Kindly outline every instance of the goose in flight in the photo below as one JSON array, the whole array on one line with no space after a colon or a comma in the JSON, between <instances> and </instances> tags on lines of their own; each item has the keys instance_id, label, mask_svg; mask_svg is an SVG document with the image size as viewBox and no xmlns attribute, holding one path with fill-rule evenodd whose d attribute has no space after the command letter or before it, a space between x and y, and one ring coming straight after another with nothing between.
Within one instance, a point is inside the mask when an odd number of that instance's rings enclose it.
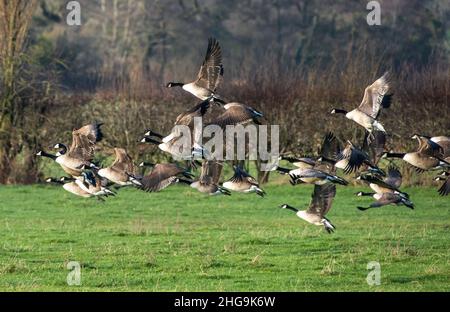
<instances>
[{"instance_id":1,"label":"goose in flight","mask_svg":"<svg viewBox=\"0 0 450 312\"><path fill-rule=\"evenodd\" d=\"M377 120L382 108L389 108L391 104L392 94L388 94L390 87L388 71L385 74L365 89L363 100L358 107L349 112L343 109L338 109L334 108L331 112L333 114L344 114L346 118L350 119L366 129L370 134L375 130L386 132L384 126Z\"/></svg>"},{"instance_id":2,"label":"goose in flight","mask_svg":"<svg viewBox=\"0 0 450 312\"><path fill-rule=\"evenodd\" d=\"M136 167L131 157L124 148L114 148L115 158L114 162L108 167L100 169L97 172L99 176L108 180L120 186L126 186L136 184L136 182L133 183L130 179L130 175L136 175Z\"/></svg>"},{"instance_id":3,"label":"goose in flight","mask_svg":"<svg viewBox=\"0 0 450 312\"><path fill-rule=\"evenodd\" d=\"M263 198L266 195L265 191L261 189L258 182L248 173L241 167L237 165L233 166L234 170L234 175L228 180L223 183L223 187L230 190L238 192L249 193L255 193Z\"/></svg>"},{"instance_id":4,"label":"goose in flight","mask_svg":"<svg viewBox=\"0 0 450 312\"><path fill-rule=\"evenodd\" d=\"M75 183L73 178L61 177L60 179L52 178L51 177L46 179L47 184L48 183L52 183L60 185L62 185L63 189L77 196L88 198L93 197L93 195L85 191L79 187L77 183Z\"/></svg>"},{"instance_id":5,"label":"goose in flight","mask_svg":"<svg viewBox=\"0 0 450 312\"><path fill-rule=\"evenodd\" d=\"M74 177L81 177L82 170L80 169L73 169L61 164L60 165L64 172ZM53 160L55 162L58 157L57 155L51 154L41 150L39 150L36 154L36 156L45 157ZM64 151L60 151L59 156L60 154Z\"/></svg>"},{"instance_id":6,"label":"goose in flight","mask_svg":"<svg viewBox=\"0 0 450 312\"><path fill-rule=\"evenodd\" d=\"M223 77L223 69L221 48L218 41L214 38L209 38L208 43L207 51L196 80L190 83L170 82L166 85L167 88L180 87L184 90L190 93L199 99L204 100L214 98L219 102L223 102L215 92Z\"/></svg>"},{"instance_id":7,"label":"goose in flight","mask_svg":"<svg viewBox=\"0 0 450 312\"><path fill-rule=\"evenodd\" d=\"M450 169L449 171L441 172L443 173L435 178L436 181L444 181L440 188L438 189L438 193L442 196L447 196L450 192Z\"/></svg>"},{"instance_id":8,"label":"goose in flight","mask_svg":"<svg viewBox=\"0 0 450 312\"><path fill-rule=\"evenodd\" d=\"M372 196L376 201L372 203L369 207L364 207L358 206L358 210L366 210L372 208L376 208L392 204L399 205L403 205L414 210L414 205L409 198L408 194L400 191L399 189L402 183L402 176L398 168L391 165L388 169L386 177L382 178L375 174L369 173L360 175L357 179L362 180L368 183L370 188L374 191L374 193L360 192L357 193L358 196Z\"/></svg>"},{"instance_id":9,"label":"goose in flight","mask_svg":"<svg viewBox=\"0 0 450 312\"><path fill-rule=\"evenodd\" d=\"M402 194L397 192L392 193L388 192L390 193L374 193L373 196L376 200L375 202L371 203L368 207L364 207L358 206L357 208L362 211L367 210L371 208L377 208L388 205L403 205L411 209L414 209L414 204L406 197Z\"/></svg>"},{"instance_id":10,"label":"goose in flight","mask_svg":"<svg viewBox=\"0 0 450 312\"><path fill-rule=\"evenodd\" d=\"M380 175L371 173L370 172L359 175L356 179L366 182L369 186L374 192L379 194L388 193L399 193L403 195L407 198L409 198L409 195L400 191L400 187L402 183L402 176L398 168L392 165L389 165L387 173L385 177L381 177ZM356 194L359 196L373 196L375 193L368 193L360 192Z\"/></svg>"},{"instance_id":11,"label":"goose in flight","mask_svg":"<svg viewBox=\"0 0 450 312\"><path fill-rule=\"evenodd\" d=\"M162 164L156 164L150 174L142 177L132 177L133 184L136 179L140 185L138 185L138 188L144 191L149 192L158 192L164 189L170 185L177 182L191 184L192 182L190 179L194 176L185 169L180 167L176 164L172 163L166 163Z\"/></svg>"},{"instance_id":12,"label":"goose in flight","mask_svg":"<svg viewBox=\"0 0 450 312\"><path fill-rule=\"evenodd\" d=\"M205 100L192 108L178 115L175 122L174 127L169 135L165 136L158 133L148 128L140 142L145 143L149 143L157 145L159 149L170 154L175 157L188 158L191 154L191 150L179 150L184 147L183 143L180 139L184 136L182 129L178 126L185 126L189 127L191 137L189 138L191 145L195 141L194 124L194 117L201 117L205 115L210 106L210 100Z\"/></svg>"},{"instance_id":13,"label":"goose in flight","mask_svg":"<svg viewBox=\"0 0 450 312\"><path fill-rule=\"evenodd\" d=\"M329 233L334 233L335 227L330 220L325 217L331 208L333 200L336 194L336 186L333 184L327 184L325 185L316 185L313 192L311 201L309 206L307 210L300 210L287 204L280 205L280 208L287 209L294 211L298 217L312 224L319 226L324 226L325 230Z\"/></svg>"},{"instance_id":14,"label":"goose in flight","mask_svg":"<svg viewBox=\"0 0 450 312\"><path fill-rule=\"evenodd\" d=\"M96 196L99 200L104 200L103 197L115 196L115 193L103 185L102 180L94 171L83 169L81 178L76 178L74 181L82 190L92 195L92 196Z\"/></svg>"},{"instance_id":15,"label":"goose in flight","mask_svg":"<svg viewBox=\"0 0 450 312\"><path fill-rule=\"evenodd\" d=\"M64 143L58 143L54 145L54 149L60 149L56 154L57 158L54 160L64 168L65 167L76 170L84 166L99 169L96 165L92 163L94 156L95 146L103 137L100 127L103 124L96 123L87 125L77 130L72 130L72 143L69 149Z\"/></svg>"},{"instance_id":16,"label":"goose in flight","mask_svg":"<svg viewBox=\"0 0 450 312\"><path fill-rule=\"evenodd\" d=\"M211 195L231 195L230 191L224 187L220 186L219 183L220 178L223 167L223 163L215 160L204 160L202 166L201 170L201 174L198 181L191 183L191 187L196 189L200 192L205 193Z\"/></svg>"},{"instance_id":17,"label":"goose in flight","mask_svg":"<svg viewBox=\"0 0 450 312\"><path fill-rule=\"evenodd\" d=\"M334 183L344 185L348 185L347 181L335 175L336 170L334 165L335 161L331 160L334 156L337 149L337 141L335 137L332 133L328 133L323 140L319 159L316 161L314 166L309 168L308 167L292 169L292 170L277 166L276 170L284 174L288 174L291 178L291 184L305 183L309 184L322 185L329 183Z\"/></svg>"},{"instance_id":18,"label":"goose in flight","mask_svg":"<svg viewBox=\"0 0 450 312\"><path fill-rule=\"evenodd\" d=\"M248 124L246 123L252 122L258 125L261 125L260 119L264 117L263 113L247 105L235 102L224 104L223 107L225 110L224 112L213 119L209 124L217 125L223 129L224 129L229 125Z\"/></svg>"},{"instance_id":19,"label":"goose in flight","mask_svg":"<svg viewBox=\"0 0 450 312\"><path fill-rule=\"evenodd\" d=\"M444 148L439 144L424 136L418 135L417 134L412 137L412 139L417 139L419 144L417 151L413 152L405 153L398 153L392 152L384 153L383 157L392 158L398 158L402 159L409 164L416 168L417 172L422 172L428 170L430 170L450 168L450 162L444 159Z\"/></svg>"},{"instance_id":20,"label":"goose in flight","mask_svg":"<svg viewBox=\"0 0 450 312\"><path fill-rule=\"evenodd\" d=\"M357 171L360 167L364 165L368 167L370 171L384 175L384 172L376 166L376 164L371 162L369 155L364 151L356 146L350 141L348 140L346 145L344 149L340 151L336 157L335 167L343 170L347 174Z\"/></svg>"}]
</instances>

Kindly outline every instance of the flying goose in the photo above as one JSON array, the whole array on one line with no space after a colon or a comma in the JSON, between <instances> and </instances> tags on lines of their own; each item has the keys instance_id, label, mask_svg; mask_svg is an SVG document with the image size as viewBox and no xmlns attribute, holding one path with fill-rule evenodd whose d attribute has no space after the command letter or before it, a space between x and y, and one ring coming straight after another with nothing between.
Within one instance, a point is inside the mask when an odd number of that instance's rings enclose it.
<instances>
[{"instance_id":1,"label":"flying goose","mask_svg":"<svg viewBox=\"0 0 450 312\"><path fill-rule=\"evenodd\" d=\"M377 165L382 157L385 151L386 139L386 133L381 131L373 131L371 135L367 132L365 132L365 136L363 142L362 150L366 152L369 156L369 158L372 164Z\"/></svg>"},{"instance_id":2,"label":"flying goose","mask_svg":"<svg viewBox=\"0 0 450 312\"><path fill-rule=\"evenodd\" d=\"M136 175L136 167L132 159L125 149L121 148L114 148L115 155L115 159L113 163L109 167L103 168L97 171L98 175L103 178L105 178L110 181L121 186L133 185L134 183L130 181L130 175Z\"/></svg>"},{"instance_id":3,"label":"flying goose","mask_svg":"<svg viewBox=\"0 0 450 312\"><path fill-rule=\"evenodd\" d=\"M390 192L386 193L375 193L374 192L373 197L377 200L368 206L370 207L363 207L359 206L357 207L358 209L363 211L372 208L378 208L383 206L392 204L399 205L403 205L411 209L414 209L414 204L405 196L401 193L395 192ZM363 193L366 194L368 193Z\"/></svg>"},{"instance_id":4,"label":"flying goose","mask_svg":"<svg viewBox=\"0 0 450 312\"><path fill-rule=\"evenodd\" d=\"M63 189L75 195L86 198L92 197L93 195L85 191L79 187L77 183L73 182L76 180L70 178L64 177L59 178L61 179L51 178L47 178L46 181L48 183L53 183L57 184L62 185Z\"/></svg>"},{"instance_id":5,"label":"flying goose","mask_svg":"<svg viewBox=\"0 0 450 312\"><path fill-rule=\"evenodd\" d=\"M390 86L388 79L388 72L378 79L372 84L365 89L363 100L359 106L348 113L346 110L334 108L330 113L334 114L338 113L343 114L349 119L355 122L365 128L370 133L375 130L386 132L382 124L377 121L381 110L381 108L390 108L391 102L392 94L388 94Z\"/></svg>"},{"instance_id":6,"label":"flying goose","mask_svg":"<svg viewBox=\"0 0 450 312\"><path fill-rule=\"evenodd\" d=\"M238 192L249 193L255 193L260 196L264 197L266 193L259 187L259 183L248 173L244 169L237 165L233 166L234 170L234 175L230 179L226 181L222 184L224 188L234 191Z\"/></svg>"},{"instance_id":7,"label":"flying goose","mask_svg":"<svg viewBox=\"0 0 450 312\"><path fill-rule=\"evenodd\" d=\"M435 137L431 137L430 139L431 141L436 143L441 146L443 155L443 157L446 161L450 162L450 160L448 160L446 159L450 157L450 137L444 136L437 136Z\"/></svg>"},{"instance_id":8,"label":"flying goose","mask_svg":"<svg viewBox=\"0 0 450 312\"><path fill-rule=\"evenodd\" d=\"M190 83L170 82L166 85L169 88L176 87L180 87L184 90L192 94L199 99L204 100L214 97L219 101L221 101L215 92L223 76L223 70L221 48L218 41L214 38L209 38L208 43L207 51L196 80Z\"/></svg>"},{"instance_id":9,"label":"flying goose","mask_svg":"<svg viewBox=\"0 0 450 312\"><path fill-rule=\"evenodd\" d=\"M358 192L357 196L372 196L376 201L368 207L356 207L360 210L366 210L370 208L376 208L391 204L404 205L414 210L414 205L410 200L408 194L400 191L399 189L402 183L402 176L398 168L392 165L389 165L386 177L382 178L378 175L371 173L365 173L360 175L357 179L362 180L368 183L370 188L376 192L374 193Z\"/></svg>"},{"instance_id":10,"label":"flying goose","mask_svg":"<svg viewBox=\"0 0 450 312\"><path fill-rule=\"evenodd\" d=\"M262 113L251 107L244 104L239 103L235 102L231 102L224 105L225 112L224 112L212 120L209 124L219 125L223 130L229 125L248 124L246 123L252 122L258 125L262 123L258 120L264 117Z\"/></svg>"},{"instance_id":11,"label":"flying goose","mask_svg":"<svg viewBox=\"0 0 450 312\"><path fill-rule=\"evenodd\" d=\"M103 136L100 129L101 123L95 123L84 126L77 130L72 131L72 143L69 149L64 143L58 143L54 145L54 148L61 150L55 155L59 157L54 160L61 165L73 169L78 169L85 165L94 168L98 168L92 161L94 156L95 144L101 140Z\"/></svg>"},{"instance_id":12,"label":"flying goose","mask_svg":"<svg viewBox=\"0 0 450 312\"><path fill-rule=\"evenodd\" d=\"M315 185L314 190L310 204L307 210L299 210L287 204L280 205L280 208L287 209L294 211L298 217L312 224L319 226L324 226L325 230L329 233L334 233L335 227L330 220L325 217L332 205L333 200L336 194L336 186L332 184L328 184L324 185Z\"/></svg>"},{"instance_id":13,"label":"flying goose","mask_svg":"<svg viewBox=\"0 0 450 312\"><path fill-rule=\"evenodd\" d=\"M172 184L178 182L189 184L193 183L190 179L194 176L185 169L180 167L176 164L172 163L166 163L164 164L158 164L154 165L153 169L150 174L142 177L135 177L135 179L142 185L138 185L138 188L147 192L158 192Z\"/></svg>"},{"instance_id":14,"label":"flying goose","mask_svg":"<svg viewBox=\"0 0 450 312\"><path fill-rule=\"evenodd\" d=\"M361 149L355 146L352 142L348 140L346 145L344 149L336 156L337 161L334 166L343 170L347 174L349 174L356 171L363 165L367 166L371 171L383 174L385 173L380 169L373 163L371 161L367 153Z\"/></svg>"},{"instance_id":15,"label":"flying goose","mask_svg":"<svg viewBox=\"0 0 450 312\"><path fill-rule=\"evenodd\" d=\"M110 190L102 185L101 179L95 172L88 170L84 170L82 173L82 178L76 178L74 182L84 191L96 197L101 200L103 199L101 197L115 196L115 193Z\"/></svg>"},{"instance_id":16,"label":"flying goose","mask_svg":"<svg viewBox=\"0 0 450 312\"><path fill-rule=\"evenodd\" d=\"M312 168L316 165L316 161L314 159L307 157L293 157L282 155L277 159L287 161L293 165L298 168L304 169L308 168Z\"/></svg>"},{"instance_id":17,"label":"flying goose","mask_svg":"<svg viewBox=\"0 0 450 312\"><path fill-rule=\"evenodd\" d=\"M333 155L337 149L336 140L335 136L331 133L328 133L325 137L322 144L320 155L313 168L304 168L288 169L278 166L276 170L284 174L288 174L291 178L291 184L295 185L300 182L309 184L322 185L329 183L335 183L343 185L348 185L347 181L335 175L335 171L334 160L330 161L329 159L333 157Z\"/></svg>"},{"instance_id":18,"label":"flying goose","mask_svg":"<svg viewBox=\"0 0 450 312\"><path fill-rule=\"evenodd\" d=\"M404 153L400 153L392 152L384 153L383 157L392 158L398 158L402 159L414 167L420 172L428 170L432 170L446 168L450 168L450 163L442 158L444 150L440 145L431 140L426 137L418 135L414 135L411 139L417 139L419 143L418 149L414 152Z\"/></svg>"},{"instance_id":19,"label":"flying goose","mask_svg":"<svg viewBox=\"0 0 450 312\"><path fill-rule=\"evenodd\" d=\"M194 117L203 117L209 109L210 105L210 100L204 100L190 109L178 115L174 123L174 127L169 135L165 136L162 135L149 129L145 132L144 137L148 137L150 138L153 136L161 140L160 144L164 143L168 143L175 140L181 136L182 134L177 126L188 126L193 134L194 122Z\"/></svg>"},{"instance_id":20,"label":"flying goose","mask_svg":"<svg viewBox=\"0 0 450 312\"><path fill-rule=\"evenodd\" d=\"M68 174L72 176L77 177L81 176L82 170L80 169L73 169L61 164L60 163L61 168ZM45 157L53 160L54 162L59 157L56 155L51 154L41 150L39 150L36 154L36 156Z\"/></svg>"},{"instance_id":21,"label":"flying goose","mask_svg":"<svg viewBox=\"0 0 450 312\"><path fill-rule=\"evenodd\" d=\"M370 173L363 173L355 179L368 183L370 188L374 191L379 194L388 193L400 193L409 199L409 195L400 191L400 187L402 183L402 176L398 168L392 165L388 167L387 175L384 177L379 176L381 175ZM365 194L361 192L357 194L360 196L366 196L368 195L373 196L373 193Z\"/></svg>"},{"instance_id":22,"label":"flying goose","mask_svg":"<svg viewBox=\"0 0 450 312\"><path fill-rule=\"evenodd\" d=\"M191 187L196 189L200 192L205 193L211 195L217 195L221 194L226 195L231 195L230 191L224 187L220 186L219 182L223 166L223 163L215 160L204 160L202 166L201 170L201 174L198 181L191 183Z\"/></svg>"},{"instance_id":23,"label":"flying goose","mask_svg":"<svg viewBox=\"0 0 450 312\"><path fill-rule=\"evenodd\" d=\"M441 196L447 196L450 192L450 171L445 171L447 172L444 172L440 175L435 178L436 181L444 181L444 182L439 189L438 192Z\"/></svg>"}]
</instances>

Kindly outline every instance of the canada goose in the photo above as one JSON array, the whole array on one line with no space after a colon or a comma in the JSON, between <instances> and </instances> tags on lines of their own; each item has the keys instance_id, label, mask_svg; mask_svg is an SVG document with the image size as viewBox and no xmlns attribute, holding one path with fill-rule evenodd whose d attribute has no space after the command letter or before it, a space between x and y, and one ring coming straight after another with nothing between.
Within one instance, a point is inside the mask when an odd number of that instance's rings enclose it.
<instances>
[{"instance_id":1,"label":"canada goose","mask_svg":"<svg viewBox=\"0 0 450 312\"><path fill-rule=\"evenodd\" d=\"M59 178L61 179L51 178L46 179L47 184L48 183L53 183L62 185L63 189L75 195L86 198L92 197L93 195L85 191L79 187L77 183L74 183L75 179L64 177Z\"/></svg>"},{"instance_id":2,"label":"canada goose","mask_svg":"<svg viewBox=\"0 0 450 312\"><path fill-rule=\"evenodd\" d=\"M86 170L82 172L82 179L75 179L75 183L84 191L92 195L97 197L101 200L102 195L106 197L111 196L115 196L115 193L103 186L100 178L95 172Z\"/></svg>"},{"instance_id":3,"label":"canada goose","mask_svg":"<svg viewBox=\"0 0 450 312\"><path fill-rule=\"evenodd\" d=\"M355 179L363 181L368 183L370 188L374 191L379 194L388 193L394 193L396 192L401 194L406 197L409 197L409 195L400 191L400 187L402 183L402 176L398 168L391 165L388 168L387 175L383 178L376 174L370 173L363 173ZM364 196L363 194L358 196Z\"/></svg>"},{"instance_id":4,"label":"canada goose","mask_svg":"<svg viewBox=\"0 0 450 312\"><path fill-rule=\"evenodd\" d=\"M223 70L221 48L218 41L214 38L209 38L208 43L207 51L196 80L190 83L170 82L166 85L168 88L177 87L182 87L182 89L192 94L201 100L205 100L214 97L220 101L219 97L215 93L218 86L221 81L223 74Z\"/></svg>"},{"instance_id":5,"label":"canada goose","mask_svg":"<svg viewBox=\"0 0 450 312\"><path fill-rule=\"evenodd\" d=\"M276 170L284 174L288 174L291 178L291 184L295 185L300 181L304 183L310 184L323 185L327 183L335 183L343 185L348 185L347 181L335 175L334 161L329 161L336 149L336 138L332 133L328 133L325 137L323 141L320 153L321 155L313 168L304 168L288 169L277 166Z\"/></svg>"},{"instance_id":6,"label":"canada goose","mask_svg":"<svg viewBox=\"0 0 450 312\"><path fill-rule=\"evenodd\" d=\"M161 140L161 143L168 143L176 139L182 135L182 134L177 126L188 126L193 134L194 122L194 117L201 117L205 115L208 110L210 106L210 100L205 100L188 110L178 115L174 124L174 127L169 135L165 136L165 137L149 129L145 133L145 137L151 137L153 136Z\"/></svg>"},{"instance_id":7,"label":"canada goose","mask_svg":"<svg viewBox=\"0 0 450 312\"><path fill-rule=\"evenodd\" d=\"M212 120L209 124L217 125L224 129L229 125L245 124L250 122L254 122L256 124L261 124L259 119L264 117L263 113L262 113L247 105L235 102L231 102L224 105L225 112L224 112Z\"/></svg>"},{"instance_id":8,"label":"canada goose","mask_svg":"<svg viewBox=\"0 0 450 312\"><path fill-rule=\"evenodd\" d=\"M266 193L259 187L259 183L249 174L245 170L239 166L233 166L234 170L234 175L227 181L222 184L224 188L234 191L238 192L249 193L255 193L260 196L264 197Z\"/></svg>"},{"instance_id":9,"label":"canada goose","mask_svg":"<svg viewBox=\"0 0 450 312\"><path fill-rule=\"evenodd\" d=\"M304 169L308 168L312 168L316 165L316 161L314 159L306 157L298 157L300 158L295 157L291 157L282 155L283 156L279 156L278 160L283 160L287 161L293 165L298 168Z\"/></svg>"},{"instance_id":10,"label":"canada goose","mask_svg":"<svg viewBox=\"0 0 450 312\"><path fill-rule=\"evenodd\" d=\"M332 184L327 184L322 186L316 185L314 188L314 190L310 204L307 210L301 211L287 204L280 205L280 208L287 209L294 211L298 217L312 224L319 226L323 226L328 233L332 233L336 229L329 219L328 220L325 216L331 208L333 200L336 194L336 186Z\"/></svg>"},{"instance_id":11,"label":"canada goose","mask_svg":"<svg viewBox=\"0 0 450 312\"><path fill-rule=\"evenodd\" d=\"M381 131L373 131L372 134L365 132L365 136L363 142L362 150L366 152L369 156L369 158L372 164L377 165L379 162L385 151L386 139L386 133Z\"/></svg>"},{"instance_id":12,"label":"canada goose","mask_svg":"<svg viewBox=\"0 0 450 312\"><path fill-rule=\"evenodd\" d=\"M180 167L176 164L172 163L167 163L163 164L158 164L154 165L153 169L150 174L142 177L135 177L137 181L141 184L138 188L147 192L157 192L167 187L173 183L179 182L189 184L193 182L187 179L190 179L194 176L185 169Z\"/></svg>"},{"instance_id":13,"label":"canada goose","mask_svg":"<svg viewBox=\"0 0 450 312\"><path fill-rule=\"evenodd\" d=\"M94 168L98 168L92 161L94 156L95 144L101 140L103 136L100 129L101 123L95 123L84 126L77 130L72 131L72 143L69 150L66 145L62 143L58 143L54 145L54 148L61 150L56 155L57 157L55 161L61 165L73 169L78 169L84 165Z\"/></svg>"},{"instance_id":14,"label":"canada goose","mask_svg":"<svg viewBox=\"0 0 450 312\"><path fill-rule=\"evenodd\" d=\"M383 76L378 79L370 86L366 87L363 99L360 105L356 108L349 112L345 110L336 108L331 111L332 115L337 113L343 114L349 119L355 122L365 128L370 133L375 130L386 132L383 126L377 119L379 116L381 108L390 108L391 102L392 94L388 94L389 90L388 71Z\"/></svg>"},{"instance_id":15,"label":"canada goose","mask_svg":"<svg viewBox=\"0 0 450 312\"><path fill-rule=\"evenodd\" d=\"M440 157L444 156L443 155L443 148L438 144L423 136L415 135L411 139L417 139L419 143L418 150L414 152L404 153L398 153L392 152L384 153L383 157L392 158L398 158L402 159L406 162L415 167L417 171L422 172L420 171L431 170L446 168L450 168L450 163Z\"/></svg>"},{"instance_id":16,"label":"canada goose","mask_svg":"<svg viewBox=\"0 0 450 312\"><path fill-rule=\"evenodd\" d=\"M443 158L446 159L449 157L450 157L450 137L444 136L437 136L435 137L431 137L430 139L431 141L436 143L441 146L443 154ZM450 160L446 160L446 161L450 161Z\"/></svg>"},{"instance_id":17,"label":"canada goose","mask_svg":"<svg viewBox=\"0 0 450 312\"><path fill-rule=\"evenodd\" d=\"M200 192L205 193L211 195L217 195L221 194L226 195L231 195L230 191L224 187L219 185L219 181L223 166L223 163L215 160L204 160L202 165L201 174L199 180L191 183L191 187L196 189Z\"/></svg>"},{"instance_id":18,"label":"canada goose","mask_svg":"<svg viewBox=\"0 0 450 312\"><path fill-rule=\"evenodd\" d=\"M450 192L450 171L445 171L447 172L444 172L440 175L435 178L436 181L444 181L444 182L439 189L438 192L441 196L447 196Z\"/></svg>"},{"instance_id":19,"label":"canada goose","mask_svg":"<svg viewBox=\"0 0 450 312\"><path fill-rule=\"evenodd\" d=\"M392 204L399 205L403 205L411 209L414 209L414 204L405 196L401 193L395 192L389 192L385 193L373 193L373 197L377 200L368 206L370 207L363 207L359 206L357 207L358 209L363 211L372 208L378 208L383 206ZM358 195L361 196L369 194L367 193L360 193L364 195Z\"/></svg>"},{"instance_id":20,"label":"canada goose","mask_svg":"<svg viewBox=\"0 0 450 312\"><path fill-rule=\"evenodd\" d=\"M335 175L330 174L324 171L312 168L314 169L298 169L289 174L296 180L298 179L307 184L323 185L328 183L332 183L344 185L349 185L347 181Z\"/></svg>"},{"instance_id":21,"label":"canada goose","mask_svg":"<svg viewBox=\"0 0 450 312\"><path fill-rule=\"evenodd\" d=\"M133 185L133 182L130 181L130 174L135 176L136 172L136 167L132 159L124 148L114 148L115 155L115 159L111 166L98 170L97 172L99 176L108 179L108 180L121 186Z\"/></svg>"},{"instance_id":22,"label":"canada goose","mask_svg":"<svg viewBox=\"0 0 450 312\"><path fill-rule=\"evenodd\" d=\"M188 159L192 158L191 151L190 149L184 147L187 147L180 143L179 138L179 137L173 139L165 143L163 142L147 136L145 136L139 141L142 143L148 143L152 144L157 145L159 149L170 154L171 156L175 158Z\"/></svg>"},{"instance_id":23,"label":"canada goose","mask_svg":"<svg viewBox=\"0 0 450 312\"><path fill-rule=\"evenodd\" d=\"M76 177L81 176L82 170L80 169L73 169L61 164L60 163L61 168L68 174ZM41 150L36 153L36 156L39 156L49 158L55 161L59 157L56 155L50 154L44 151Z\"/></svg>"},{"instance_id":24,"label":"canada goose","mask_svg":"<svg viewBox=\"0 0 450 312\"><path fill-rule=\"evenodd\" d=\"M385 173L379 169L375 164L371 162L367 153L360 149L355 146L351 141L347 141L345 148L336 156L337 161L334 166L343 170L347 174L357 171L362 165L366 165L370 170L381 174Z\"/></svg>"}]
</instances>

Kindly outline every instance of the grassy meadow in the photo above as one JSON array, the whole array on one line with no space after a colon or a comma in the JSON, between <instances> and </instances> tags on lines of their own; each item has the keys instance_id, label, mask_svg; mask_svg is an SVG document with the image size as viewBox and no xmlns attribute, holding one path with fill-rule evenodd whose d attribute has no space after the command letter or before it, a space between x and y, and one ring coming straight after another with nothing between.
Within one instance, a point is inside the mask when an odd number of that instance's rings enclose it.
<instances>
[{"instance_id":1,"label":"grassy meadow","mask_svg":"<svg viewBox=\"0 0 450 312\"><path fill-rule=\"evenodd\" d=\"M116 197L103 202L92 199L77 198L58 187L47 185L25 186L1 186L0 191L0 290L5 291L347 291L450 291L450 211L449 198L439 197L434 188L406 188L416 205L416 210L392 206L362 212L356 209L356 205L369 203L371 199L355 197L352 193L365 188L340 187L329 217L338 229L331 236L321 228L303 222L290 211L279 209L279 204L288 203L299 208L307 207L313 186L292 186L273 182L266 186L267 196L262 199L253 194L234 194L229 197L208 197L184 186L172 186L162 192L149 194L132 189L122 189ZM81 265L81 286L69 286L66 281L69 270L65 267L69 261L78 261ZM381 266L381 286L369 286L366 281L369 261L378 261Z\"/></svg>"}]
</instances>

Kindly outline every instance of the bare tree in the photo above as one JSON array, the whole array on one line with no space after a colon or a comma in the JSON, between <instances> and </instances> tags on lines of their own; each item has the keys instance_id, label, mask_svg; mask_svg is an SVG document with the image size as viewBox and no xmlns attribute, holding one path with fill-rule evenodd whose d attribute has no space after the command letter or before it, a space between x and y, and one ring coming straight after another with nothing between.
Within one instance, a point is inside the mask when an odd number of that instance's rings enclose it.
<instances>
[{"instance_id":1,"label":"bare tree","mask_svg":"<svg viewBox=\"0 0 450 312\"><path fill-rule=\"evenodd\" d=\"M23 62L23 53L29 26L37 1L19 0L14 1L4 0L0 0L0 65L1 69L0 92L0 154L0 183L6 183L10 172L10 160L15 157L16 150L12 148L14 138L13 129L17 116L21 116L21 112L17 110L16 101L19 95L20 83L18 78L20 74Z\"/></svg>"}]
</instances>

